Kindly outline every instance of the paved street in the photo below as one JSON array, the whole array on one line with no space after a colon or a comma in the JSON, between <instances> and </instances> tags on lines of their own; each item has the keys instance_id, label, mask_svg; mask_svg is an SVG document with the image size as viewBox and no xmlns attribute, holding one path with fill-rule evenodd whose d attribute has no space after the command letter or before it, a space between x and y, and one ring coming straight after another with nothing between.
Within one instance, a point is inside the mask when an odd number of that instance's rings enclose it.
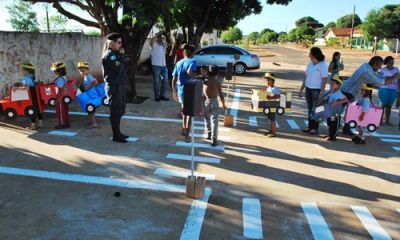
<instances>
[{"instance_id":1,"label":"paved street","mask_svg":"<svg viewBox=\"0 0 400 240\"><path fill-rule=\"evenodd\" d=\"M72 128L62 132L53 131L56 124L55 115L51 109L45 114L45 127L36 132L25 130L26 119L20 118L15 121L0 120L0 239L232 239L400 239L400 132L397 127L384 126L367 137L367 146L354 145L349 138L340 136L337 142L327 143L319 136L309 136L300 131L305 128L306 112L305 101L297 96L307 61L308 51L270 45L261 50L273 56L262 58L262 68L237 78L237 83L230 93L231 114L235 115L235 128L225 128L220 120L221 146L211 149L203 137L205 127L200 118L196 119L196 171L208 179L205 199L198 200L186 199L184 181L190 169L190 147L182 143L177 103L171 102L156 103L152 98L140 105L130 105L122 123L122 129L133 138L125 146L110 141L111 131L108 121L108 109L100 108L98 112L98 129L83 129L86 119L76 104L70 109ZM277 118L279 137L272 139L264 136L268 121L264 115L251 111L251 90L264 87L264 82L261 78L265 71L272 71L277 77L276 86L293 92L293 112ZM347 52L343 56L346 67L345 74L350 74L359 64L368 61L369 57L349 56ZM151 96L151 79L139 78L138 91L142 96ZM393 112L393 123L398 123L398 109ZM322 125L320 135L327 134L327 127ZM327 51L327 60L330 60L331 51Z\"/></svg>"}]
</instances>

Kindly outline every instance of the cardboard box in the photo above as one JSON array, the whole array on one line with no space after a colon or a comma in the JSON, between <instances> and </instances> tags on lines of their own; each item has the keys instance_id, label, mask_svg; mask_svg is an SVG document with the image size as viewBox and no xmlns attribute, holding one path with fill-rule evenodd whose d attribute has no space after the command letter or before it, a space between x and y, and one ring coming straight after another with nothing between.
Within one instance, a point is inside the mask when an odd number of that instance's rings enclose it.
<instances>
[{"instance_id":1,"label":"cardboard box","mask_svg":"<svg viewBox=\"0 0 400 240\"><path fill-rule=\"evenodd\" d=\"M205 177L195 177L188 176L186 179L186 196L189 198L196 199L200 199L204 197L205 193L205 188L206 182Z\"/></svg>"}]
</instances>

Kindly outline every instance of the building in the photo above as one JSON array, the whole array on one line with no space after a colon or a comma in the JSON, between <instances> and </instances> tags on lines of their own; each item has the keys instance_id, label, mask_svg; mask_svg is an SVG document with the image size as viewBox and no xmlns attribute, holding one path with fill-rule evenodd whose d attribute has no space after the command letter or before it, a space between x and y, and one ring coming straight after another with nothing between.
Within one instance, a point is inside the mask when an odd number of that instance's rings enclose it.
<instances>
[{"instance_id":1,"label":"building","mask_svg":"<svg viewBox=\"0 0 400 240\"><path fill-rule=\"evenodd\" d=\"M201 41L200 43L202 47L207 46L219 44L223 43L222 42L220 38L221 32L217 30L213 30L213 32L209 33L204 33L201 39Z\"/></svg>"},{"instance_id":2,"label":"building","mask_svg":"<svg viewBox=\"0 0 400 240\"><path fill-rule=\"evenodd\" d=\"M339 40L340 46L344 46L342 47L348 46L351 38L351 34L352 30L351 28L329 28L327 32L323 36L326 41L327 41L330 39L335 38ZM362 33L360 28L355 28L354 31L353 35L353 39L358 38L362 38Z\"/></svg>"}]
</instances>

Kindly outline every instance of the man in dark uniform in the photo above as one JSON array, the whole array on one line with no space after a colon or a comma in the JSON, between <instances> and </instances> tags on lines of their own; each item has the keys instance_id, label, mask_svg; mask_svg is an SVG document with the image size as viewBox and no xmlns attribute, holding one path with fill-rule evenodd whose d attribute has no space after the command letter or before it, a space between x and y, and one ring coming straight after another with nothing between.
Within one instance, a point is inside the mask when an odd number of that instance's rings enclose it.
<instances>
[{"instance_id":1,"label":"man in dark uniform","mask_svg":"<svg viewBox=\"0 0 400 240\"><path fill-rule=\"evenodd\" d=\"M121 52L122 46L122 42L120 34L116 33L112 33L107 36L106 48L103 54L102 63L103 68L104 80L106 84L106 92L110 100L110 121L113 133L113 141L120 143L126 143L129 137L121 133L120 129L120 125L121 119L125 112L126 104L125 87L125 83L127 80L127 76L124 65L124 58Z\"/></svg>"}]
</instances>

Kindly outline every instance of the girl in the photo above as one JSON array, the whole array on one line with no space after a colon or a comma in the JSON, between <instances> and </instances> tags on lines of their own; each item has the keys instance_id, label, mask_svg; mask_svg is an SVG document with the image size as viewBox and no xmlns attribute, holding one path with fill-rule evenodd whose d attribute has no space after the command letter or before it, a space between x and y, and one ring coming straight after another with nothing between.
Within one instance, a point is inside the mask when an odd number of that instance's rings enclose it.
<instances>
[{"instance_id":1,"label":"girl","mask_svg":"<svg viewBox=\"0 0 400 240\"><path fill-rule=\"evenodd\" d=\"M398 86L397 81L395 81L381 87L379 90L379 99L382 105L382 108L385 113L386 117L386 124L392 127L392 123L390 121L391 109L393 104L397 97L398 91ZM391 77L398 73L399 71L398 67L394 67L394 58L391 56L389 56L384 59L384 65L387 65L381 71L385 77ZM383 121L383 116L382 118L382 123Z\"/></svg>"},{"instance_id":2,"label":"girl","mask_svg":"<svg viewBox=\"0 0 400 240\"><path fill-rule=\"evenodd\" d=\"M24 77L19 85L20 90L21 89L28 89L30 92L34 108L37 115L31 118L31 126L28 128L31 130L35 130L39 127L43 127L43 115L40 111L37 95L35 87L35 70L34 66L30 63L23 63L21 67L21 75ZM14 87L13 89L14 91L18 88ZM37 124L37 120L39 120L38 126Z\"/></svg>"},{"instance_id":3,"label":"girl","mask_svg":"<svg viewBox=\"0 0 400 240\"><path fill-rule=\"evenodd\" d=\"M81 90L84 92L98 85L98 81L89 73L89 66L88 62L79 62L77 67L80 73L84 78L83 83L81 86ZM89 122L86 126L85 128L90 129L95 128L97 127L97 123L95 118L95 114L93 113L88 113L88 116Z\"/></svg>"},{"instance_id":4,"label":"girl","mask_svg":"<svg viewBox=\"0 0 400 240\"><path fill-rule=\"evenodd\" d=\"M362 107L362 112L358 119L361 121L363 121L366 114L369 110L372 102L372 96L373 88L369 86L366 84L364 84L361 91L361 98L358 99L357 104L358 105ZM365 141L366 135L366 131L367 131L366 127L357 126L359 127L357 127L359 134L352 139L353 142L357 144L366 144L366 139Z\"/></svg>"},{"instance_id":5,"label":"girl","mask_svg":"<svg viewBox=\"0 0 400 240\"><path fill-rule=\"evenodd\" d=\"M332 78L336 75L340 76L339 75L339 72L343 70L344 68L343 62L341 60L341 53L339 52L335 52L333 55L332 60L329 65L329 66L328 70L330 74L331 72L331 78Z\"/></svg>"},{"instance_id":6,"label":"girl","mask_svg":"<svg viewBox=\"0 0 400 240\"><path fill-rule=\"evenodd\" d=\"M52 64L51 69L57 76L58 77L54 80L56 87L56 91L57 95L56 100L56 114L58 119L58 123L60 123L54 128L59 129L63 129L68 128L70 127L68 111L68 104L64 103L63 99L62 99L65 94L65 92L67 89L67 83L66 70L65 65L61 62L57 62Z\"/></svg>"}]
</instances>

